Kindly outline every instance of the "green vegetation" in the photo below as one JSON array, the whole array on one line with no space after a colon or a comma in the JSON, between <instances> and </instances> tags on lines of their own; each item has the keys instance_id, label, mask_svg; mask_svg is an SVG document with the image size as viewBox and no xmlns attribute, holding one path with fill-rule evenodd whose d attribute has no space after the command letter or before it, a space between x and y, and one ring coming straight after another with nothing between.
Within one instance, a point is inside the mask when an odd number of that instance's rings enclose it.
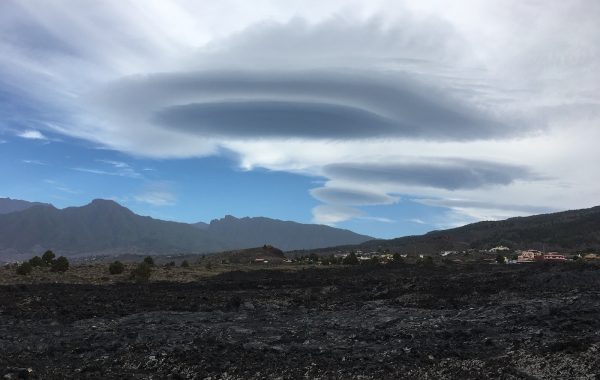
<instances>
[{"instance_id":1,"label":"green vegetation","mask_svg":"<svg viewBox=\"0 0 600 380\"><path fill-rule=\"evenodd\" d=\"M376 256L374 256L370 258L367 262L368 264L373 265L378 265L380 262L378 257Z\"/></svg>"},{"instance_id":2,"label":"green vegetation","mask_svg":"<svg viewBox=\"0 0 600 380\"><path fill-rule=\"evenodd\" d=\"M112 275L120 274L124 272L125 268L124 264L119 261L115 261L109 265L109 273Z\"/></svg>"},{"instance_id":3,"label":"green vegetation","mask_svg":"<svg viewBox=\"0 0 600 380\"><path fill-rule=\"evenodd\" d=\"M50 250L47 250L42 256L41 258L44 262L46 266L50 266L55 258L56 257L54 253Z\"/></svg>"},{"instance_id":4,"label":"green vegetation","mask_svg":"<svg viewBox=\"0 0 600 380\"><path fill-rule=\"evenodd\" d=\"M67 258L63 256L61 256L52 262L50 270L52 272L59 272L61 273L66 272L69 268L69 262Z\"/></svg>"},{"instance_id":5,"label":"green vegetation","mask_svg":"<svg viewBox=\"0 0 600 380\"><path fill-rule=\"evenodd\" d=\"M23 263L17 267L16 272L19 275L27 275L31 273L32 271L32 266L29 262L25 262Z\"/></svg>"},{"instance_id":6,"label":"green vegetation","mask_svg":"<svg viewBox=\"0 0 600 380\"><path fill-rule=\"evenodd\" d=\"M498 264L502 264L506 263L506 259L503 255L499 254L496 257L496 261Z\"/></svg>"},{"instance_id":7,"label":"green vegetation","mask_svg":"<svg viewBox=\"0 0 600 380\"><path fill-rule=\"evenodd\" d=\"M154 267L155 265L153 258L150 256L148 256L144 258L143 262L147 264L151 267Z\"/></svg>"},{"instance_id":8,"label":"green vegetation","mask_svg":"<svg viewBox=\"0 0 600 380\"><path fill-rule=\"evenodd\" d=\"M357 257L355 253L353 252L350 253L350 254L343 259L343 264L346 265L357 265L359 262Z\"/></svg>"},{"instance_id":9,"label":"green vegetation","mask_svg":"<svg viewBox=\"0 0 600 380\"><path fill-rule=\"evenodd\" d=\"M189 262L187 260L183 260L182 264L181 262L181 267L184 268L189 268L190 266Z\"/></svg>"},{"instance_id":10,"label":"green vegetation","mask_svg":"<svg viewBox=\"0 0 600 380\"><path fill-rule=\"evenodd\" d=\"M432 256L425 256L424 258L420 258L417 260L417 264L427 267L433 267L435 264Z\"/></svg>"},{"instance_id":11,"label":"green vegetation","mask_svg":"<svg viewBox=\"0 0 600 380\"><path fill-rule=\"evenodd\" d=\"M332 265L341 264L342 261L343 260L332 255L329 256L321 258L321 264L324 265Z\"/></svg>"},{"instance_id":12,"label":"green vegetation","mask_svg":"<svg viewBox=\"0 0 600 380\"><path fill-rule=\"evenodd\" d=\"M46 264L44 260L39 256L35 256L29 260L29 264L33 267L42 267L46 266Z\"/></svg>"},{"instance_id":13,"label":"green vegetation","mask_svg":"<svg viewBox=\"0 0 600 380\"><path fill-rule=\"evenodd\" d=\"M146 259L135 268L131 271L130 279L134 281L139 283L148 282L152 272L152 266L146 262Z\"/></svg>"},{"instance_id":14,"label":"green vegetation","mask_svg":"<svg viewBox=\"0 0 600 380\"><path fill-rule=\"evenodd\" d=\"M392 259L393 257L393 262L396 263L400 264L404 264L404 260L403 258L398 252L394 253Z\"/></svg>"}]
</instances>

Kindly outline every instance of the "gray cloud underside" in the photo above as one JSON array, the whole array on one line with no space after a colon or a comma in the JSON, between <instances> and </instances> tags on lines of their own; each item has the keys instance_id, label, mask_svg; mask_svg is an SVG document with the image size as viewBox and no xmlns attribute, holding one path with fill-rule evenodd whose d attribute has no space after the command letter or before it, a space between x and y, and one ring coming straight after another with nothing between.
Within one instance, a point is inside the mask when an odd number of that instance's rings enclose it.
<instances>
[{"instance_id":1,"label":"gray cloud underside","mask_svg":"<svg viewBox=\"0 0 600 380\"><path fill-rule=\"evenodd\" d=\"M508 185L517 180L538 180L542 178L525 167L484 161L449 159L444 161L434 162L412 163L376 164L344 163L327 165L324 169L324 174L330 178L351 181L359 181L363 183L379 183L414 186L424 186L449 190L474 189L490 185Z\"/></svg>"},{"instance_id":2,"label":"gray cloud underside","mask_svg":"<svg viewBox=\"0 0 600 380\"><path fill-rule=\"evenodd\" d=\"M394 134L398 128L393 121L364 110L335 104L267 101L250 101L244 102L204 103L169 107L157 113L155 119L157 123L175 129L214 136L243 137L243 138L268 137L337 138L344 137L363 138Z\"/></svg>"},{"instance_id":3,"label":"gray cloud underside","mask_svg":"<svg viewBox=\"0 0 600 380\"><path fill-rule=\"evenodd\" d=\"M398 199L389 195L351 189L347 189L328 187L323 187L310 190L311 195L322 202L333 204L338 204L359 206L387 204L395 203Z\"/></svg>"},{"instance_id":4,"label":"gray cloud underside","mask_svg":"<svg viewBox=\"0 0 600 380\"><path fill-rule=\"evenodd\" d=\"M495 138L511 136L519 132L515 127L502 124L489 113L461 102L449 92L396 74L388 75L348 70L344 73L327 70L301 72L214 71L160 74L126 78L114 83L93 97L94 103L103 105L105 113L131 119L143 119L159 126L204 136L275 137L327 138L340 139L396 137L438 140L466 140Z\"/></svg>"}]
</instances>

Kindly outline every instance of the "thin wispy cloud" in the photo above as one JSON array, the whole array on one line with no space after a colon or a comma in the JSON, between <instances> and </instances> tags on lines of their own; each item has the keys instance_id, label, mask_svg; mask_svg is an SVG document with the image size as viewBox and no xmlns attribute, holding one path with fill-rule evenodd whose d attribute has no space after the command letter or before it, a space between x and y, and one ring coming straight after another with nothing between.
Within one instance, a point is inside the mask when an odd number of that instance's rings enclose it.
<instances>
[{"instance_id":1,"label":"thin wispy cloud","mask_svg":"<svg viewBox=\"0 0 600 380\"><path fill-rule=\"evenodd\" d=\"M40 160L22 160L23 163L35 165L49 165L45 162Z\"/></svg>"},{"instance_id":2,"label":"thin wispy cloud","mask_svg":"<svg viewBox=\"0 0 600 380\"><path fill-rule=\"evenodd\" d=\"M49 179L45 179L43 182L51 186L55 189L65 193L72 194L80 194L81 192L77 190L71 188L67 186L59 181Z\"/></svg>"},{"instance_id":3,"label":"thin wispy cloud","mask_svg":"<svg viewBox=\"0 0 600 380\"><path fill-rule=\"evenodd\" d=\"M145 185L144 190L139 194L133 196L133 199L138 202L149 204L149 205L161 207L166 206L174 206L177 202L177 198L172 189L172 184L165 182L152 182Z\"/></svg>"},{"instance_id":4,"label":"thin wispy cloud","mask_svg":"<svg viewBox=\"0 0 600 380\"><path fill-rule=\"evenodd\" d=\"M392 219L384 217L368 216L357 217L360 219L370 221L385 223L396 223L396 221Z\"/></svg>"},{"instance_id":5,"label":"thin wispy cloud","mask_svg":"<svg viewBox=\"0 0 600 380\"><path fill-rule=\"evenodd\" d=\"M133 168L129 164L120 161L106 160L99 159L95 161L104 164L110 169L99 168L79 167L71 168L74 170L94 174L115 176L131 178L136 179L143 179L142 175Z\"/></svg>"},{"instance_id":6,"label":"thin wispy cloud","mask_svg":"<svg viewBox=\"0 0 600 380\"><path fill-rule=\"evenodd\" d=\"M129 164L125 163L125 162L109 160L98 159L97 162L105 163L109 165L113 166L116 168L130 168Z\"/></svg>"},{"instance_id":7,"label":"thin wispy cloud","mask_svg":"<svg viewBox=\"0 0 600 380\"><path fill-rule=\"evenodd\" d=\"M155 206L171 206L176 204L176 199L174 195L170 193L162 191L150 191L134 196L134 199L139 202L146 203Z\"/></svg>"},{"instance_id":8,"label":"thin wispy cloud","mask_svg":"<svg viewBox=\"0 0 600 380\"><path fill-rule=\"evenodd\" d=\"M25 139L38 140L48 140L48 136L47 138L42 132L35 130L27 130L18 133L17 136Z\"/></svg>"}]
</instances>

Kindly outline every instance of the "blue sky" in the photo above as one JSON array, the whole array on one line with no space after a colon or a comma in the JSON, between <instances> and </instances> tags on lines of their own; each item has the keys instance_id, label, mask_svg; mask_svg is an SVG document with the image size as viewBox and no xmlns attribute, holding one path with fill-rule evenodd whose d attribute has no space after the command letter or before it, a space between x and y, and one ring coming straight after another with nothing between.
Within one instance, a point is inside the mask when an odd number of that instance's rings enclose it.
<instances>
[{"instance_id":1,"label":"blue sky","mask_svg":"<svg viewBox=\"0 0 600 380\"><path fill-rule=\"evenodd\" d=\"M111 198L140 214L184 222L207 221L229 214L329 224L378 237L397 237L484 220L593 206L600 203L600 153L596 147L600 137L600 25L600 5L585 1L543 3L534 1L444 2L436 0L413 2L377 0L366 2L360 0L221 2L185 1L126 1L86 3L72 0L60 0L52 4L6 0L0 4L0 144L1 196L52 203L58 207L86 204L95 198Z\"/></svg>"},{"instance_id":2,"label":"blue sky","mask_svg":"<svg viewBox=\"0 0 600 380\"><path fill-rule=\"evenodd\" d=\"M227 215L242 216L263 216L306 223L313 223L311 210L320 203L310 195L309 190L322 184L324 179L297 174L259 169L249 171L241 169L233 157L215 157L167 160L137 158L115 151L97 148L80 141L50 135L45 139L13 138L3 144L0 153L0 170L11 179L3 184L1 196L47 202L59 208L84 205L96 198L112 199L140 214L168 220L187 222L209 221ZM433 208L408 201L391 207L372 206L370 213L381 216L376 218L367 216L340 223L339 227L346 228L379 237L396 237L401 232L407 234L418 234L436 227L442 220L436 219L438 212ZM404 217L400 220L396 219L399 215ZM418 218L425 218L428 223Z\"/></svg>"}]
</instances>

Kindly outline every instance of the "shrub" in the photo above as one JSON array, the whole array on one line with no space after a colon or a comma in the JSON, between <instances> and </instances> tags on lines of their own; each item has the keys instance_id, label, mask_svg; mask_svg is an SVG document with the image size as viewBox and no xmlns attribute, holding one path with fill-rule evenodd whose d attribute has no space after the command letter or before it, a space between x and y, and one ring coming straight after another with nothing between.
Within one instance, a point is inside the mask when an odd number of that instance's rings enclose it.
<instances>
[{"instance_id":1,"label":"shrub","mask_svg":"<svg viewBox=\"0 0 600 380\"><path fill-rule=\"evenodd\" d=\"M69 262L67 258L63 256L60 256L60 257L53 261L50 270L52 272L66 272L69 268Z\"/></svg>"},{"instance_id":2,"label":"shrub","mask_svg":"<svg viewBox=\"0 0 600 380\"><path fill-rule=\"evenodd\" d=\"M23 263L17 267L16 272L19 275L27 275L31 273L32 271L32 266L29 262L25 262Z\"/></svg>"},{"instance_id":3,"label":"shrub","mask_svg":"<svg viewBox=\"0 0 600 380\"><path fill-rule=\"evenodd\" d=\"M29 260L29 264L33 267L42 267L46 265L45 261L40 257L39 256L35 256Z\"/></svg>"},{"instance_id":4,"label":"shrub","mask_svg":"<svg viewBox=\"0 0 600 380\"><path fill-rule=\"evenodd\" d=\"M52 262L56 256L55 255L51 250L47 250L42 256L41 258L45 263L47 265L51 265Z\"/></svg>"},{"instance_id":5,"label":"shrub","mask_svg":"<svg viewBox=\"0 0 600 380\"><path fill-rule=\"evenodd\" d=\"M328 257L321 257L320 262L323 265L330 265L330 261Z\"/></svg>"},{"instance_id":6,"label":"shrub","mask_svg":"<svg viewBox=\"0 0 600 380\"><path fill-rule=\"evenodd\" d=\"M120 274L124 272L125 267L124 264L119 261L115 261L109 265L109 273L112 275Z\"/></svg>"},{"instance_id":7,"label":"shrub","mask_svg":"<svg viewBox=\"0 0 600 380\"><path fill-rule=\"evenodd\" d=\"M140 263L137 267L132 270L130 278L136 282L147 282L149 279L151 275L152 269L151 265L146 262L146 260L143 261L145 262Z\"/></svg>"},{"instance_id":8,"label":"shrub","mask_svg":"<svg viewBox=\"0 0 600 380\"><path fill-rule=\"evenodd\" d=\"M505 257L503 255L499 254L498 254L495 259L498 264L504 264L506 261Z\"/></svg>"},{"instance_id":9,"label":"shrub","mask_svg":"<svg viewBox=\"0 0 600 380\"><path fill-rule=\"evenodd\" d=\"M358 259L355 253L353 252L351 253L343 259L343 264L346 265L354 265L358 264Z\"/></svg>"},{"instance_id":10,"label":"shrub","mask_svg":"<svg viewBox=\"0 0 600 380\"><path fill-rule=\"evenodd\" d=\"M370 265L378 265L380 262L378 257L377 256L373 256L366 262Z\"/></svg>"},{"instance_id":11,"label":"shrub","mask_svg":"<svg viewBox=\"0 0 600 380\"><path fill-rule=\"evenodd\" d=\"M426 256L423 258L419 258L417 262L417 264L428 267L434 266L434 261L432 256Z\"/></svg>"},{"instance_id":12,"label":"shrub","mask_svg":"<svg viewBox=\"0 0 600 380\"><path fill-rule=\"evenodd\" d=\"M190 266L189 262L186 260L185 260L181 263L181 267L185 268L189 268Z\"/></svg>"},{"instance_id":13,"label":"shrub","mask_svg":"<svg viewBox=\"0 0 600 380\"><path fill-rule=\"evenodd\" d=\"M155 266L155 264L153 258L150 256L148 256L144 258L143 262L147 264L151 267Z\"/></svg>"},{"instance_id":14,"label":"shrub","mask_svg":"<svg viewBox=\"0 0 600 380\"><path fill-rule=\"evenodd\" d=\"M210 269L211 271L213 267L211 263L209 262L205 264L205 269L210 271Z\"/></svg>"},{"instance_id":15,"label":"shrub","mask_svg":"<svg viewBox=\"0 0 600 380\"><path fill-rule=\"evenodd\" d=\"M400 255L401 254L396 252L396 253L393 254L393 261L394 263L403 264L404 262L404 261L403 257Z\"/></svg>"}]
</instances>

